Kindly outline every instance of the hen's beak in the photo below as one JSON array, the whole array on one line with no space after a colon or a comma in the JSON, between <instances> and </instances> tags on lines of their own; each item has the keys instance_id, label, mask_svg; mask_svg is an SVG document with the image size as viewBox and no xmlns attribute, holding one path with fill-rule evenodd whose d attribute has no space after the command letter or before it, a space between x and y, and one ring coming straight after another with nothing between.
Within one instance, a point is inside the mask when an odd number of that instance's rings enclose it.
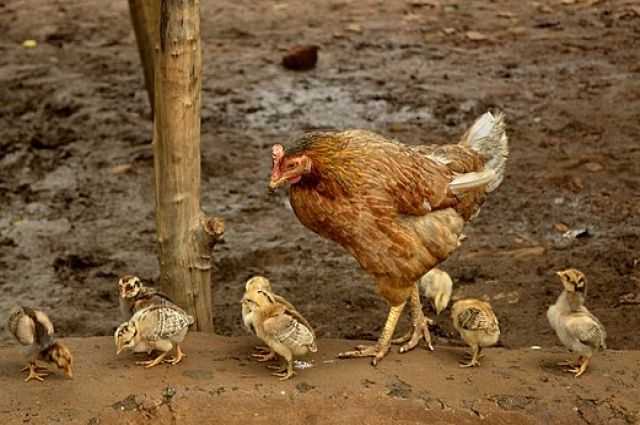
<instances>
[{"instance_id":1,"label":"hen's beak","mask_svg":"<svg viewBox=\"0 0 640 425\"><path fill-rule=\"evenodd\" d=\"M124 347L120 346L117 347L116 355L118 355L123 351Z\"/></svg>"},{"instance_id":2,"label":"hen's beak","mask_svg":"<svg viewBox=\"0 0 640 425\"><path fill-rule=\"evenodd\" d=\"M272 178L269 184L269 190L270 192L274 192L277 188L284 184L287 180L285 177L282 177L274 179Z\"/></svg>"},{"instance_id":3,"label":"hen's beak","mask_svg":"<svg viewBox=\"0 0 640 425\"><path fill-rule=\"evenodd\" d=\"M65 373L67 377L72 378L73 378L73 374L72 369L69 365L69 367L65 369Z\"/></svg>"}]
</instances>

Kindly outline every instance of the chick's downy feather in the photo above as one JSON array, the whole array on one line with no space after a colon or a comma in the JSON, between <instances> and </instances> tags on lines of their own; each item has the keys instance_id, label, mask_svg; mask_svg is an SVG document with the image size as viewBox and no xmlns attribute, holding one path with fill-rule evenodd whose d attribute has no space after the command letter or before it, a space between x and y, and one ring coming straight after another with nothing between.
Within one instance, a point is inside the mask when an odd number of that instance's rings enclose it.
<instances>
[{"instance_id":1,"label":"chick's downy feather","mask_svg":"<svg viewBox=\"0 0 640 425\"><path fill-rule=\"evenodd\" d=\"M301 319L300 315L293 312L280 305L272 311L263 323L263 328L266 335L271 338L288 347L296 354L304 354L307 349L312 352L316 352L315 337L312 329L304 324L307 320Z\"/></svg>"}]
</instances>

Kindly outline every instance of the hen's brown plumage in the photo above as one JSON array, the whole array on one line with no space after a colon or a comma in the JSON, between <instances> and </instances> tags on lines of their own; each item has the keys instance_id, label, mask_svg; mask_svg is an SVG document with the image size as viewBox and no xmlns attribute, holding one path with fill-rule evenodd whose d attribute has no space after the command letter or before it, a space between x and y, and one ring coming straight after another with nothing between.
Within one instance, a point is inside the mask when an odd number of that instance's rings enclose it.
<instances>
[{"instance_id":1,"label":"hen's brown plumage","mask_svg":"<svg viewBox=\"0 0 640 425\"><path fill-rule=\"evenodd\" d=\"M495 189L502 179L507 155L507 141L501 116L494 117L488 112L476 122L459 144L440 146L408 146L369 131L359 130L307 134L285 153L281 145L274 146L274 165L270 187L275 188L287 180L291 182L290 199L295 214L304 225L320 235L338 243L350 252L364 269L375 278L379 292L393 307L404 303L415 288L420 277L449 256L458 246L464 223L475 215L491 190Z\"/></svg>"}]
</instances>

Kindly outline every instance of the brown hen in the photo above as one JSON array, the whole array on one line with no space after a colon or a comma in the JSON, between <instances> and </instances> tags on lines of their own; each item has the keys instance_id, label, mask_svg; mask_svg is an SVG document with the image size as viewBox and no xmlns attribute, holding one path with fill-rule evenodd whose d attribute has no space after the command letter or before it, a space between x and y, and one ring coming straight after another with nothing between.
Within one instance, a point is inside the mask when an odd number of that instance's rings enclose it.
<instances>
[{"instance_id":1,"label":"brown hen","mask_svg":"<svg viewBox=\"0 0 640 425\"><path fill-rule=\"evenodd\" d=\"M502 114L485 113L473 125L458 144L448 145L408 146L366 130L350 130L342 132L317 132L304 135L286 152L282 145L273 145L273 168L269 187L273 190L286 183L290 183L290 202L297 217L304 225L320 235L336 242L349 251L376 281L378 292L390 303L391 311L378 342L372 346L359 346L355 351L340 353L339 357L372 357L374 366L388 352L395 327L408 299L411 299L413 331L396 342L405 343L399 351L404 352L414 348L423 337L432 350L428 326L430 320L423 315L417 282L425 273L444 260L459 246L464 224L477 214L488 193L498 187L503 178L508 152L508 146Z\"/></svg>"}]
</instances>

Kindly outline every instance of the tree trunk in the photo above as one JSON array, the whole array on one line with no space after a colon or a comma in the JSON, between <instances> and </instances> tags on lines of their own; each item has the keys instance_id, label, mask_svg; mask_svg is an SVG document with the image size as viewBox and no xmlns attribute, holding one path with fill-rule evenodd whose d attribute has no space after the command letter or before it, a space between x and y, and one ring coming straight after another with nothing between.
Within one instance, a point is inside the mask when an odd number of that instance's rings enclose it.
<instances>
[{"instance_id":1,"label":"tree trunk","mask_svg":"<svg viewBox=\"0 0 640 425\"><path fill-rule=\"evenodd\" d=\"M200 207L200 191L201 179L200 156L201 62L199 0L162 0L160 14L159 49L156 56L154 140L154 157L156 204L156 219L162 289L196 319L196 330L213 332L212 296L211 276L213 247L223 234L224 228L222 219L206 217Z\"/></svg>"},{"instance_id":2,"label":"tree trunk","mask_svg":"<svg viewBox=\"0 0 640 425\"><path fill-rule=\"evenodd\" d=\"M158 41L160 3L155 0L129 0L129 8L132 22L136 38L141 61L143 68L145 85L148 95L151 111L151 115L153 118L154 104L154 60L156 45Z\"/></svg>"}]
</instances>

